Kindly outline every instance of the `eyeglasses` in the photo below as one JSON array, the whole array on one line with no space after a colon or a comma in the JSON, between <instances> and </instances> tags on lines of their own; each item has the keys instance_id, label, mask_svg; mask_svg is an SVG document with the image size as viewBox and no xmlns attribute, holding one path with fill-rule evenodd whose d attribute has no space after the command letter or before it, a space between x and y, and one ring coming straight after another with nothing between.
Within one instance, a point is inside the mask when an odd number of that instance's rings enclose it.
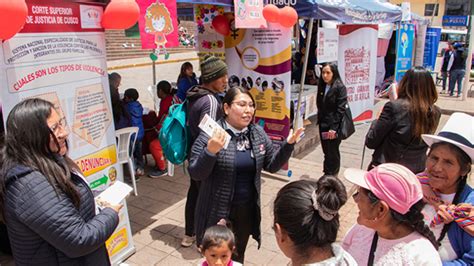
<instances>
[{"instance_id":1,"label":"eyeglasses","mask_svg":"<svg viewBox=\"0 0 474 266\"><path fill-rule=\"evenodd\" d=\"M248 102L248 103L244 101L234 101L236 102L231 102L242 108L250 107L248 108L252 109L255 109L255 106L253 102Z\"/></svg>"},{"instance_id":2,"label":"eyeglasses","mask_svg":"<svg viewBox=\"0 0 474 266\"><path fill-rule=\"evenodd\" d=\"M58 135L59 134L61 129L65 129L67 124L66 125L66 121L65 116L58 121L58 122L54 124L50 127L49 127L52 132L56 135Z\"/></svg>"}]
</instances>

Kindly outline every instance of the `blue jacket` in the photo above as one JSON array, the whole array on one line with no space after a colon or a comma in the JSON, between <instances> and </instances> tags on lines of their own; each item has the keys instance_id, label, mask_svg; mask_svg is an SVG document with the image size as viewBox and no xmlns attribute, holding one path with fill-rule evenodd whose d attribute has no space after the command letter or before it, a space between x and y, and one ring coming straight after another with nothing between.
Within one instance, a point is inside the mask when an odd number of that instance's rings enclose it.
<instances>
[{"instance_id":1,"label":"blue jacket","mask_svg":"<svg viewBox=\"0 0 474 266\"><path fill-rule=\"evenodd\" d=\"M144 127L142 119L143 112L143 108L139 101L132 101L127 103L127 110L130 115L131 121L131 126L134 127L138 127L139 129L138 134L137 141L141 141L143 139L144 135Z\"/></svg>"},{"instance_id":2,"label":"blue jacket","mask_svg":"<svg viewBox=\"0 0 474 266\"><path fill-rule=\"evenodd\" d=\"M451 261L447 261L443 262L443 265L474 265L474 237L470 235L454 222L449 228L447 235L452 246L458 257L458 259ZM459 203L467 203L474 204L474 190L469 186L467 184L461 194Z\"/></svg>"},{"instance_id":3,"label":"blue jacket","mask_svg":"<svg viewBox=\"0 0 474 266\"><path fill-rule=\"evenodd\" d=\"M80 177L71 172L71 180L74 184L80 197L80 206L76 208L69 197L60 190L53 187L43 174L27 166L19 164L8 170L4 178L6 186L5 193L4 217L10 239L15 265L46 265L51 266L62 265L110 265L109 257L106 249L105 242L112 234L119 222L119 217L115 211L110 208L103 209L99 214L95 214L94 196L87 183Z\"/></svg>"},{"instance_id":4,"label":"blue jacket","mask_svg":"<svg viewBox=\"0 0 474 266\"><path fill-rule=\"evenodd\" d=\"M198 85L198 83L195 77L191 78L185 77L184 78L180 78L178 81L177 88L178 86L177 96L181 99L179 100L184 101L186 98L186 94L188 90L192 87L196 85Z\"/></svg>"}]
</instances>

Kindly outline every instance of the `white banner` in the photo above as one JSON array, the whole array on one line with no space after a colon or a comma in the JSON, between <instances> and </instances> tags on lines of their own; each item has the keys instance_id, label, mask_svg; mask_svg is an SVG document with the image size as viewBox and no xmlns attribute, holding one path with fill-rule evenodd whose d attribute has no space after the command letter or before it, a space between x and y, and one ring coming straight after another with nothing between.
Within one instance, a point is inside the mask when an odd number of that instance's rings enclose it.
<instances>
[{"instance_id":1,"label":"white banner","mask_svg":"<svg viewBox=\"0 0 474 266\"><path fill-rule=\"evenodd\" d=\"M95 195L105 190L117 180L123 180L122 166L117 163L117 151L106 63L105 35L100 25L103 7L99 6L68 2L29 0L27 2L30 16L22 31L13 38L0 44L0 97L2 104L4 118L6 119L11 109L21 100L34 97L44 99L53 103L60 116L66 118L66 126L69 132L68 142L69 146L68 154L80 168L86 177ZM105 244L113 264L118 264L135 251L126 204L124 200L124 208L119 212L120 221L115 231ZM68 12L67 20L60 15L45 14L54 8L62 8ZM38 18L49 17L50 24L43 24ZM35 14L30 12L34 6L41 6ZM42 15L39 10L46 10ZM64 24L64 20L70 23Z\"/></svg>"},{"instance_id":2,"label":"white banner","mask_svg":"<svg viewBox=\"0 0 474 266\"><path fill-rule=\"evenodd\" d=\"M333 29L319 28L317 36L317 57L318 63L331 62L338 60L338 51L339 33L337 29Z\"/></svg>"},{"instance_id":3,"label":"white banner","mask_svg":"<svg viewBox=\"0 0 474 266\"><path fill-rule=\"evenodd\" d=\"M422 25L418 24L417 26L415 46L415 55L414 66L423 66L423 62L425 49L426 35L428 25Z\"/></svg>"},{"instance_id":4,"label":"white banner","mask_svg":"<svg viewBox=\"0 0 474 266\"><path fill-rule=\"evenodd\" d=\"M341 78L347 89L347 95L350 105L354 121L362 121L371 119L373 114L375 85L376 73L376 57L378 29L377 25L339 25L339 49L338 66Z\"/></svg>"}]
</instances>

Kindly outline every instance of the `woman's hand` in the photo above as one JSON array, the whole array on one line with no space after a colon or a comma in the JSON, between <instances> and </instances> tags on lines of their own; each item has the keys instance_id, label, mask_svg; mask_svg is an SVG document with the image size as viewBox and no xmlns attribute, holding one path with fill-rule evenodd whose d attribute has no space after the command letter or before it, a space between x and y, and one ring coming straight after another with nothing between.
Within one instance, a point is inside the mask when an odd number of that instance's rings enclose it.
<instances>
[{"instance_id":1,"label":"woman's hand","mask_svg":"<svg viewBox=\"0 0 474 266\"><path fill-rule=\"evenodd\" d=\"M288 144L293 144L299 141L301 136L304 132L305 128L301 127L296 130L296 132L293 132L293 130L291 130L288 138L287 141Z\"/></svg>"},{"instance_id":2,"label":"woman's hand","mask_svg":"<svg viewBox=\"0 0 474 266\"><path fill-rule=\"evenodd\" d=\"M118 213L123 207L123 204L113 205L115 204L110 204L110 203L106 201L101 199L102 198L98 198L96 201L96 202L100 207L105 208L111 208L116 212Z\"/></svg>"},{"instance_id":3,"label":"woman's hand","mask_svg":"<svg viewBox=\"0 0 474 266\"><path fill-rule=\"evenodd\" d=\"M226 136L226 132L222 129L215 129L213 133L213 135L209 140L207 146L207 150L211 153L215 155L216 154L224 147Z\"/></svg>"},{"instance_id":4,"label":"woman's hand","mask_svg":"<svg viewBox=\"0 0 474 266\"><path fill-rule=\"evenodd\" d=\"M442 219L445 224L448 224L454 221L454 217L448 212L448 209L455 206L456 205L451 205L449 206L442 204L440 205L439 205L437 213Z\"/></svg>"},{"instance_id":5,"label":"woman's hand","mask_svg":"<svg viewBox=\"0 0 474 266\"><path fill-rule=\"evenodd\" d=\"M335 139L337 138L337 134L336 131L332 130L329 130L328 133L328 139Z\"/></svg>"}]
</instances>

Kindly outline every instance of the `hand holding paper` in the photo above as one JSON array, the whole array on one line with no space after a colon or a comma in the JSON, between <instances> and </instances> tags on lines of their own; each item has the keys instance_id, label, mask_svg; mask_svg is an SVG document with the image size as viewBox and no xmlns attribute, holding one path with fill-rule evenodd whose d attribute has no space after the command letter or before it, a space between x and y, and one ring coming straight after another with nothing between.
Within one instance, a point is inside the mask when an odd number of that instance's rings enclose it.
<instances>
[{"instance_id":1,"label":"hand holding paper","mask_svg":"<svg viewBox=\"0 0 474 266\"><path fill-rule=\"evenodd\" d=\"M209 137L214 138L214 140L212 144L211 143L213 151L217 150L214 154L221 150L222 148L226 149L230 141L231 137L222 127L207 114L206 114L201 121L199 125L199 128L205 132ZM217 149L217 146L213 145L218 143L214 143L216 142L221 142L218 140L223 140L223 146ZM211 153L212 152L209 148L209 142L208 144L208 149Z\"/></svg>"},{"instance_id":2,"label":"hand holding paper","mask_svg":"<svg viewBox=\"0 0 474 266\"><path fill-rule=\"evenodd\" d=\"M133 189L128 185L120 181L116 181L116 182L96 197L96 201L97 205L104 208L106 207L110 207L118 212L124 205L120 204Z\"/></svg>"}]
</instances>

